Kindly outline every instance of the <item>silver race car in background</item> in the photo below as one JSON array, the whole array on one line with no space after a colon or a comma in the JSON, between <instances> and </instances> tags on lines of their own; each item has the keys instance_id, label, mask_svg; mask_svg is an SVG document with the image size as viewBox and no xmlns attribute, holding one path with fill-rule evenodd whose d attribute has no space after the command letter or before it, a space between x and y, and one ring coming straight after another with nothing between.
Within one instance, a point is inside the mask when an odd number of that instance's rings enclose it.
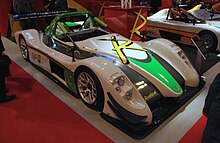
<instances>
[{"instance_id":1,"label":"silver race car in background","mask_svg":"<svg viewBox=\"0 0 220 143\"><path fill-rule=\"evenodd\" d=\"M203 40L209 50L213 52L220 51L220 22L218 21L207 21L208 17L209 18L211 19L210 14L203 10L197 12L193 10L189 11L187 11L182 8L176 10L173 8L169 8L171 9L163 9L151 16L147 18L147 25L146 36L156 38L156 37L160 37L168 39L185 43L190 44L194 44L191 40L192 37L198 36ZM220 16L216 15L215 16L211 18L220 18L218 17Z\"/></svg>"}]
</instances>

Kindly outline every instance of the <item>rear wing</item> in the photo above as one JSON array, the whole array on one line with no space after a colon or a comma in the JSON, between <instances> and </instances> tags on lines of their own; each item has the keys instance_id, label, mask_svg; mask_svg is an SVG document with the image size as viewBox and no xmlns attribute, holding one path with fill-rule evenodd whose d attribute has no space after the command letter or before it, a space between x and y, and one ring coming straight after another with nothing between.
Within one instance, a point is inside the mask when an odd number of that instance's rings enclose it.
<instances>
[{"instance_id":1,"label":"rear wing","mask_svg":"<svg viewBox=\"0 0 220 143\"><path fill-rule=\"evenodd\" d=\"M12 15L14 21L29 19L43 18L55 16L60 15L60 14L70 12L68 11L52 11L50 12L37 12L26 14L20 14Z\"/></svg>"}]
</instances>

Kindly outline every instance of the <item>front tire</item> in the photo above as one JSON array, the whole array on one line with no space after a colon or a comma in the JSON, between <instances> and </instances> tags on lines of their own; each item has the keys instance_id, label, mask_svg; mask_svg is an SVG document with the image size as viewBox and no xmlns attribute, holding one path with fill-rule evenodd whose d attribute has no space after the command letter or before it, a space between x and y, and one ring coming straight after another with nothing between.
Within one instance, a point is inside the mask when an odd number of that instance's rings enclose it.
<instances>
[{"instance_id":1,"label":"front tire","mask_svg":"<svg viewBox=\"0 0 220 143\"><path fill-rule=\"evenodd\" d=\"M19 37L19 46L21 53L22 57L27 61L30 62L29 55L29 53L27 45L25 40L23 36L21 34Z\"/></svg>"},{"instance_id":2,"label":"front tire","mask_svg":"<svg viewBox=\"0 0 220 143\"><path fill-rule=\"evenodd\" d=\"M86 67L83 67L76 71L75 78L75 80L77 91L81 99L84 103L86 105L90 108L96 111L101 111L103 110L104 102L104 93L100 82L98 78L93 71Z\"/></svg>"},{"instance_id":3,"label":"front tire","mask_svg":"<svg viewBox=\"0 0 220 143\"><path fill-rule=\"evenodd\" d=\"M217 48L218 42L216 35L212 32L210 31L204 30L206 31L202 31L198 34L201 39L205 44L207 48L208 49L212 52L215 52Z\"/></svg>"}]
</instances>

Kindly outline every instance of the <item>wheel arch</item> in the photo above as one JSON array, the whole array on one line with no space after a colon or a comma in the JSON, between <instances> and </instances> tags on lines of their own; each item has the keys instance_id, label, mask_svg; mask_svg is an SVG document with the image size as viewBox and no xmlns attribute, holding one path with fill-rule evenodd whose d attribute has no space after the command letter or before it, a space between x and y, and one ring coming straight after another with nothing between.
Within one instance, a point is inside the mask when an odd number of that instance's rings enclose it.
<instances>
[{"instance_id":1,"label":"wheel arch","mask_svg":"<svg viewBox=\"0 0 220 143\"><path fill-rule=\"evenodd\" d=\"M40 33L35 29L27 29L29 30L24 30L16 32L15 35L15 39L17 44L19 43L19 39L21 35L23 36L28 45L32 45L31 43L35 42L34 43L41 41L40 40Z\"/></svg>"},{"instance_id":2,"label":"wheel arch","mask_svg":"<svg viewBox=\"0 0 220 143\"><path fill-rule=\"evenodd\" d=\"M21 52L22 57L28 62L32 62L30 60L30 55L29 57L30 54L28 49L27 42L25 38L22 34L19 34L18 38L18 42L19 48ZM20 43L24 42L23 43L23 44Z\"/></svg>"},{"instance_id":3,"label":"wheel arch","mask_svg":"<svg viewBox=\"0 0 220 143\"><path fill-rule=\"evenodd\" d=\"M108 93L112 93L112 96L122 107L135 114L142 116L146 115L149 116L148 121L150 123L152 118L152 114L146 102L142 96L138 92L134 86L132 91L134 96L134 99L144 105L145 105L143 109L137 109L129 105L128 104L117 92L112 84L111 79L115 77L117 75L122 75L126 76L127 80L127 85L129 86L133 85L130 80L122 70L111 61L101 57L93 57L80 61L74 70L74 79L75 77L77 72L80 68L84 68L84 67L88 68L94 72L98 78L101 84L104 94L104 107L102 112L111 116L115 118L117 118L113 112L110 108L108 104L109 101L110 103L110 99Z\"/></svg>"},{"instance_id":4,"label":"wheel arch","mask_svg":"<svg viewBox=\"0 0 220 143\"><path fill-rule=\"evenodd\" d=\"M74 74L74 78L75 78L78 72L81 68L87 68L91 70L88 66L84 65L82 65L78 66L75 70Z\"/></svg>"},{"instance_id":5,"label":"wheel arch","mask_svg":"<svg viewBox=\"0 0 220 143\"><path fill-rule=\"evenodd\" d=\"M102 81L105 81L106 82L111 75L117 72L122 72L120 68L117 67L111 62L106 59L99 57L93 57L91 58L85 59L81 61L78 62L78 67L77 65L75 69L74 70L74 78L75 78L77 71L82 68L88 68L97 76L100 81L102 86L106 87L106 84Z\"/></svg>"},{"instance_id":6,"label":"wheel arch","mask_svg":"<svg viewBox=\"0 0 220 143\"><path fill-rule=\"evenodd\" d=\"M76 81L76 77L78 72L82 69L88 69L92 71L96 76L99 81L103 91L104 104L103 109L103 111L106 105L107 105L108 97L107 92L112 91L112 86L110 82L107 81L109 81L109 77L118 72L122 72L121 69L116 66L111 62L104 58L98 57L93 57L91 58L85 59L81 61L79 61L78 65L74 70L74 82L75 80ZM75 86L77 89L76 82L75 82ZM77 93L75 94L78 94L78 90Z\"/></svg>"},{"instance_id":7,"label":"wheel arch","mask_svg":"<svg viewBox=\"0 0 220 143\"><path fill-rule=\"evenodd\" d=\"M17 44L21 44L19 42L21 38L24 38L25 42L26 40L25 36L21 33L18 35L18 40Z\"/></svg>"}]
</instances>

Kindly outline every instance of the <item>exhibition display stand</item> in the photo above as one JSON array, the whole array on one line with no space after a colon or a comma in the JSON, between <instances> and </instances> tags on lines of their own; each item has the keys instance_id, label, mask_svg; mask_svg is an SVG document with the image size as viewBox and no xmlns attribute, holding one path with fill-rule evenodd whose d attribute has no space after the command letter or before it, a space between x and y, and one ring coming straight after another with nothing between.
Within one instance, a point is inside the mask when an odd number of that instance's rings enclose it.
<instances>
[{"instance_id":1,"label":"exhibition display stand","mask_svg":"<svg viewBox=\"0 0 220 143\"><path fill-rule=\"evenodd\" d=\"M147 21L146 22L148 8L145 6L134 6L130 8L121 8L121 6L108 6L104 8L104 12L105 22L109 27L118 33L124 36L133 40L139 40L141 39L141 35L140 33L141 31L146 29L146 25Z\"/></svg>"}]
</instances>

